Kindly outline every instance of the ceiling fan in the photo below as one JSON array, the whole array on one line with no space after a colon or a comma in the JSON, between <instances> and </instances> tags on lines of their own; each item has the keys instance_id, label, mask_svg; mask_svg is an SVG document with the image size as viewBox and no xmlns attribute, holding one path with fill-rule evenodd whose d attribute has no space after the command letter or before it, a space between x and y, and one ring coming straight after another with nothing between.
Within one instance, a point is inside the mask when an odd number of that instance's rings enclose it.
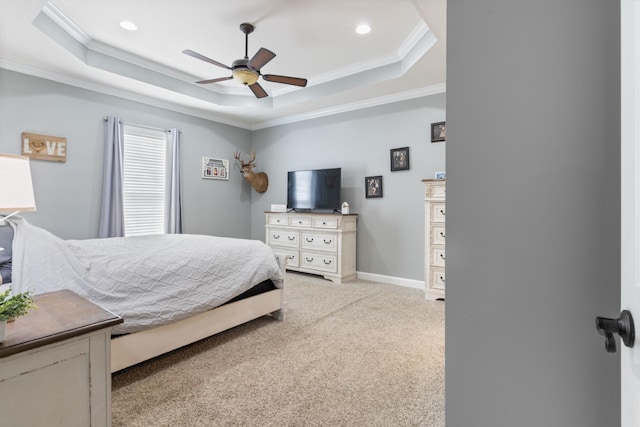
<instances>
[{"instance_id":1,"label":"ceiling fan","mask_svg":"<svg viewBox=\"0 0 640 427\"><path fill-rule=\"evenodd\" d=\"M258 51L250 60L248 57L248 36L256 28L251 24L243 22L240 26L241 31L245 34L245 55L243 59L239 59L234 61L231 67L209 58L189 49L183 51L183 53L190 56L210 63L223 68L231 70L232 76L199 81L195 83L202 84L206 84L229 80L234 78L243 84L249 87L257 98L262 98L268 96L267 92L261 87L257 81L260 76L266 81L305 87L308 79L270 74L261 74L260 69L277 55L271 51L262 47Z\"/></svg>"}]
</instances>

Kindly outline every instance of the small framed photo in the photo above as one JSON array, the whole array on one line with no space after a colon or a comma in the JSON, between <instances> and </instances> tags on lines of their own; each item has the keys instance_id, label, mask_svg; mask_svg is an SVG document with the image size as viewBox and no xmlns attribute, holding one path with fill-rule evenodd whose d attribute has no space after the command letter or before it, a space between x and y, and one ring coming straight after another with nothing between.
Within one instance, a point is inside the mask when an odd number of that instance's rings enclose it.
<instances>
[{"instance_id":1,"label":"small framed photo","mask_svg":"<svg viewBox=\"0 0 640 427\"><path fill-rule=\"evenodd\" d=\"M229 160L225 159L221 159L208 157L202 157L202 179L208 179L229 180Z\"/></svg>"},{"instance_id":2,"label":"small framed photo","mask_svg":"<svg viewBox=\"0 0 640 427\"><path fill-rule=\"evenodd\" d=\"M365 178L365 190L366 198L381 198L383 195L383 187L382 176L370 176Z\"/></svg>"},{"instance_id":3,"label":"small framed photo","mask_svg":"<svg viewBox=\"0 0 640 427\"><path fill-rule=\"evenodd\" d=\"M391 149L390 152L391 172L392 171L410 170L409 147L404 147L400 148Z\"/></svg>"},{"instance_id":4,"label":"small framed photo","mask_svg":"<svg viewBox=\"0 0 640 427\"><path fill-rule=\"evenodd\" d=\"M446 125L445 127L446 121L434 123L431 124L431 143L437 142L446 141Z\"/></svg>"},{"instance_id":5,"label":"small framed photo","mask_svg":"<svg viewBox=\"0 0 640 427\"><path fill-rule=\"evenodd\" d=\"M446 173L444 172L435 172L435 179L438 180L442 180L446 179Z\"/></svg>"}]
</instances>

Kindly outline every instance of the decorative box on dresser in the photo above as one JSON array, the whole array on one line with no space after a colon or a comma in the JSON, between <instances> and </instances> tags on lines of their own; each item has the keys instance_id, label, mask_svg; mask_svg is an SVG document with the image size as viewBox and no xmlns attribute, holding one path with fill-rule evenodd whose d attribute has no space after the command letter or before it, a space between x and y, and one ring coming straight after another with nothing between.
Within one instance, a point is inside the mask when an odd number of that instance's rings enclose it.
<instances>
[{"instance_id":1,"label":"decorative box on dresser","mask_svg":"<svg viewBox=\"0 0 640 427\"><path fill-rule=\"evenodd\" d=\"M339 284L356 278L356 230L357 214L304 213L290 212L286 213L278 212L265 212L266 218L266 243L272 247L278 258L287 257L287 269L320 275Z\"/></svg>"},{"instance_id":2,"label":"decorative box on dresser","mask_svg":"<svg viewBox=\"0 0 640 427\"><path fill-rule=\"evenodd\" d=\"M444 299L445 295L445 239L446 233L445 226L446 204L446 187L445 180L426 179L421 181L425 184L425 298L434 300L439 299Z\"/></svg>"},{"instance_id":3,"label":"decorative box on dresser","mask_svg":"<svg viewBox=\"0 0 640 427\"><path fill-rule=\"evenodd\" d=\"M122 318L98 306L68 290L62 290L34 296L34 303L39 308L7 324L7 336L0 346L0 426L76 426L107 427L111 425L111 391L110 346L112 326L122 322Z\"/></svg>"}]
</instances>

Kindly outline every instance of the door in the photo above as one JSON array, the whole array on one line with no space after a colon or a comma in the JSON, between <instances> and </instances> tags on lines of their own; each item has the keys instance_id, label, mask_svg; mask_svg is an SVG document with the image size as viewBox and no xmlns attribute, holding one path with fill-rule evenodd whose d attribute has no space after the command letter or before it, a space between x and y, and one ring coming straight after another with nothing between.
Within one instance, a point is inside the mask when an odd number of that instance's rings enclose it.
<instances>
[{"instance_id":1,"label":"door","mask_svg":"<svg viewBox=\"0 0 640 427\"><path fill-rule=\"evenodd\" d=\"M637 326L640 316L640 141L640 0L621 0L621 169L621 309L628 309L635 317ZM640 344L630 348L619 344L621 355L621 427L640 427Z\"/></svg>"}]
</instances>

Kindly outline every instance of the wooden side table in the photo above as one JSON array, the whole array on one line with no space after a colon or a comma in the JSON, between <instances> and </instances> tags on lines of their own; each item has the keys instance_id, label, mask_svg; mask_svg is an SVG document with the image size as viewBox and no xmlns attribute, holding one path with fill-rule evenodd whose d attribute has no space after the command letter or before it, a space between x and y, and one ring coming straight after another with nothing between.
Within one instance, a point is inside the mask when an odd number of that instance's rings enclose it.
<instances>
[{"instance_id":1,"label":"wooden side table","mask_svg":"<svg viewBox=\"0 0 640 427\"><path fill-rule=\"evenodd\" d=\"M76 426L109 427L111 423L110 333L113 326L123 321L123 319L68 290L63 290L33 296L38 309L7 324L7 338L0 345L0 417L2 426Z\"/></svg>"}]
</instances>

